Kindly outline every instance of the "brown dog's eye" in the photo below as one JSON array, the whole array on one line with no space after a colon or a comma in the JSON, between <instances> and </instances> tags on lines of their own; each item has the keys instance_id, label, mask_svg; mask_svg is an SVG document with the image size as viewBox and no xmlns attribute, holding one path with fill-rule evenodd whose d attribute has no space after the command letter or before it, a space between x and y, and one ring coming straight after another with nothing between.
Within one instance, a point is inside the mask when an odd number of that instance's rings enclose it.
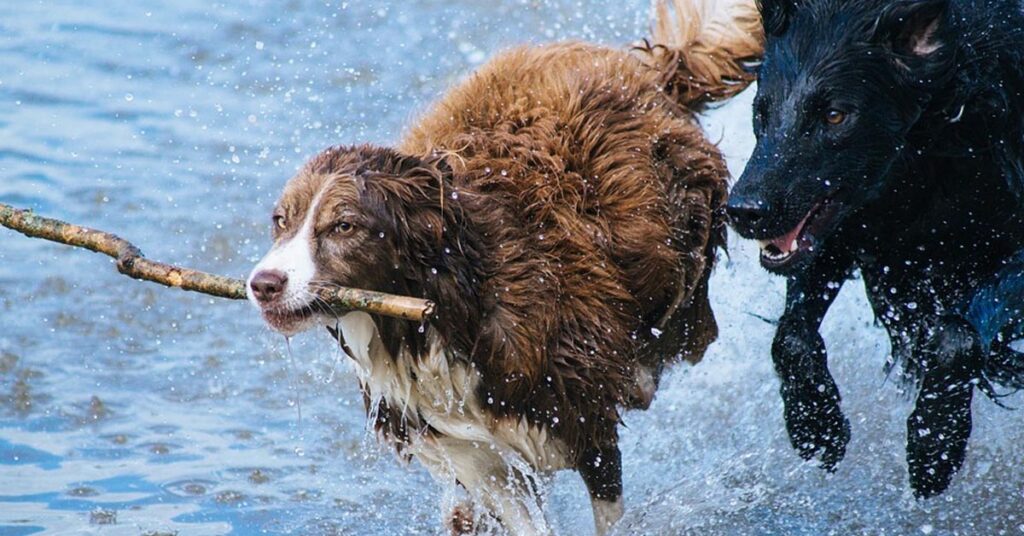
<instances>
[{"instance_id":1,"label":"brown dog's eye","mask_svg":"<svg viewBox=\"0 0 1024 536\"><path fill-rule=\"evenodd\" d=\"M272 217L273 225L278 229L282 230L286 228L286 220L284 216L280 215L276 215Z\"/></svg>"},{"instance_id":2,"label":"brown dog's eye","mask_svg":"<svg viewBox=\"0 0 1024 536\"><path fill-rule=\"evenodd\" d=\"M353 231L355 227L351 223L342 221L335 226L335 232L342 234L347 234Z\"/></svg>"},{"instance_id":3,"label":"brown dog's eye","mask_svg":"<svg viewBox=\"0 0 1024 536\"><path fill-rule=\"evenodd\" d=\"M835 109L831 109L826 112L825 118L827 123L831 125L839 125L845 122L847 115L846 113Z\"/></svg>"}]
</instances>

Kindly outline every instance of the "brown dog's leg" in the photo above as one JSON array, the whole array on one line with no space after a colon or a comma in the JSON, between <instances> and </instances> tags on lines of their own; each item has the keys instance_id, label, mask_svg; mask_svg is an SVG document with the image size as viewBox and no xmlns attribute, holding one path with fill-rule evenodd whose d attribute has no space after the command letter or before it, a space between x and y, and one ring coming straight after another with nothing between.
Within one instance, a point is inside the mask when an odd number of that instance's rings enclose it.
<instances>
[{"instance_id":1,"label":"brown dog's leg","mask_svg":"<svg viewBox=\"0 0 1024 536\"><path fill-rule=\"evenodd\" d=\"M606 534L610 528L621 518L624 512L622 493L622 477L621 454L616 442L608 446L589 449L582 454L578 469L590 494L595 522L596 532L599 536Z\"/></svg>"}]
</instances>

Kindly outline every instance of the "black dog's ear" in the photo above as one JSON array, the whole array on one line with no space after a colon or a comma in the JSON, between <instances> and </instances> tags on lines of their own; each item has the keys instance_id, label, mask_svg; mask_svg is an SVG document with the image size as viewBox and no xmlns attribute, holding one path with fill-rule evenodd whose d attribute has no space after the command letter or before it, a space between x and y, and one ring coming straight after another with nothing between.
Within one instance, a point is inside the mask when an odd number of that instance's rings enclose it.
<instances>
[{"instance_id":1,"label":"black dog's ear","mask_svg":"<svg viewBox=\"0 0 1024 536\"><path fill-rule=\"evenodd\" d=\"M893 3L886 7L875 23L873 34L873 41L888 46L896 53L905 57L928 58L941 50L944 45L941 38L941 27L949 5L949 0L901 0Z\"/></svg>"},{"instance_id":2,"label":"black dog's ear","mask_svg":"<svg viewBox=\"0 0 1024 536\"><path fill-rule=\"evenodd\" d=\"M761 16L765 33L769 35L781 35L785 30L793 13L797 8L799 0L756 0L757 6Z\"/></svg>"}]
</instances>

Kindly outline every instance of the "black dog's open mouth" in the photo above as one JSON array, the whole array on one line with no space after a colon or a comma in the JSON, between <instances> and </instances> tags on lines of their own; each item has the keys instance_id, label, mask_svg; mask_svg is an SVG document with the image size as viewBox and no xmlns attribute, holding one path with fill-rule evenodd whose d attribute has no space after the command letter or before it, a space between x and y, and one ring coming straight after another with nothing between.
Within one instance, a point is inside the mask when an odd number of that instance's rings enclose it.
<instances>
[{"instance_id":1,"label":"black dog's open mouth","mask_svg":"<svg viewBox=\"0 0 1024 536\"><path fill-rule=\"evenodd\" d=\"M758 241L761 249L761 262L764 267L770 269L781 269L797 262L815 249L818 245L823 233L827 230L837 214L839 205L833 201L833 197L828 197L814 205L797 225L790 231L773 239Z\"/></svg>"}]
</instances>

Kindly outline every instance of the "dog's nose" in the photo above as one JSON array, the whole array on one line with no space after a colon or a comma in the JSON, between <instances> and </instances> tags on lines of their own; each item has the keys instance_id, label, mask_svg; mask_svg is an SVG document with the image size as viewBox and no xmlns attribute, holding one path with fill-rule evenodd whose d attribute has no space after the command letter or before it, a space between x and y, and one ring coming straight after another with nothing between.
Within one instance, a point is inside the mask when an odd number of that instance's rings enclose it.
<instances>
[{"instance_id":1,"label":"dog's nose","mask_svg":"<svg viewBox=\"0 0 1024 536\"><path fill-rule=\"evenodd\" d=\"M769 205L763 201L739 197L735 197L730 199L726 207L726 213L731 224L741 233L755 233L762 229L770 211Z\"/></svg>"},{"instance_id":2,"label":"dog's nose","mask_svg":"<svg viewBox=\"0 0 1024 536\"><path fill-rule=\"evenodd\" d=\"M283 272L275 270L262 270L253 276L250 282L250 287L254 296L259 302L264 303L272 302L281 296L285 289L288 281L287 275Z\"/></svg>"}]
</instances>

